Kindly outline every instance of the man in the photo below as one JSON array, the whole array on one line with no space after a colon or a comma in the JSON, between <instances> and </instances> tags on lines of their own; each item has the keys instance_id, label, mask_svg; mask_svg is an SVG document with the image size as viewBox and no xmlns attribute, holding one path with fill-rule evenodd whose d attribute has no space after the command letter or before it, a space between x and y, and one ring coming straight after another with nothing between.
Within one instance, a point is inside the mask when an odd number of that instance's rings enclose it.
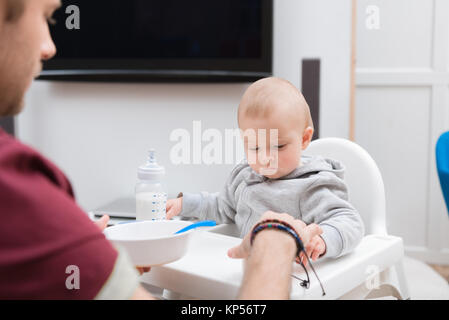
<instances>
[{"instance_id":1,"label":"man","mask_svg":"<svg viewBox=\"0 0 449 320\"><path fill-rule=\"evenodd\" d=\"M2 220L0 227L0 299L152 299L151 295L142 288L138 281L138 272L131 264L125 252L114 248L101 231L107 223L107 216L96 226L76 204L70 183L63 173L53 164L34 150L20 143L0 129L0 216ZM24 107L24 96L32 81L40 73L42 62L55 56L56 49L49 32L48 23L53 13L60 5L60 0L0 0L0 117L17 115ZM237 258L247 258L247 266L240 298L288 298L289 278L295 251L295 243L293 238L282 232L270 230L258 234L251 248L248 237L237 247L230 250L230 255ZM267 213L268 216L290 221L301 235L305 243L315 234L321 233L318 226L305 227L300 221L294 221L287 215ZM70 277L75 272L79 277L79 283ZM271 281L261 281L269 275Z\"/></svg>"},{"instance_id":2,"label":"man","mask_svg":"<svg viewBox=\"0 0 449 320\"><path fill-rule=\"evenodd\" d=\"M35 151L21 144L2 132L0 136L0 213L4 223L0 227L0 298L27 298L38 299L57 298L62 299L123 298L152 298L139 284L137 271L131 267L126 255L118 252L105 238L99 229L76 204L73 199L73 192L69 182L63 173L50 162ZM48 21L60 4L60 0L0 0L0 116L15 115L21 111L24 105L24 95L33 80L40 72L43 60L49 59L55 55L56 49L49 34ZM70 276L74 272L79 272L79 289L71 287L75 282L71 283Z\"/></svg>"}]
</instances>

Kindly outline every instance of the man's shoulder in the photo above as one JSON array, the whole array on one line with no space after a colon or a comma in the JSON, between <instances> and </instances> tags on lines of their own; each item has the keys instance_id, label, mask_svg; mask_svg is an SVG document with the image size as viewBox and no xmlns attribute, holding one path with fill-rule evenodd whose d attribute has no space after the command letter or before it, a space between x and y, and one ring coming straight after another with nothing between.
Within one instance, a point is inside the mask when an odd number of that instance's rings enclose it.
<instances>
[{"instance_id":1,"label":"man's shoulder","mask_svg":"<svg viewBox=\"0 0 449 320\"><path fill-rule=\"evenodd\" d=\"M28 146L12 136L0 130L0 167L8 167L8 169L12 169L27 164L27 160L31 159L35 159L45 161L44 157L39 154L39 152Z\"/></svg>"},{"instance_id":2,"label":"man's shoulder","mask_svg":"<svg viewBox=\"0 0 449 320\"><path fill-rule=\"evenodd\" d=\"M12 184L16 185L29 183L31 184L41 182L43 178L59 189L61 189L73 197L73 191L70 182L61 170L37 151L21 142L17 139L5 133L0 131L0 182L5 189Z\"/></svg>"},{"instance_id":3,"label":"man's shoulder","mask_svg":"<svg viewBox=\"0 0 449 320\"><path fill-rule=\"evenodd\" d=\"M10 155L11 153L15 153L19 152L24 153L32 153L33 149L29 147L22 143L18 140L12 136L6 133L0 128L0 159Z\"/></svg>"}]
</instances>

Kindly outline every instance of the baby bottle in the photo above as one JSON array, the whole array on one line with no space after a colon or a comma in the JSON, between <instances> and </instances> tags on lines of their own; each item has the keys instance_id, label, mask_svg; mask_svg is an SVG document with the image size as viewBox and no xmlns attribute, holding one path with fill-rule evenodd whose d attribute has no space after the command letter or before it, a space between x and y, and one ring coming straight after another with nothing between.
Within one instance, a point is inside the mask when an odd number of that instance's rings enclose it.
<instances>
[{"instance_id":1,"label":"baby bottle","mask_svg":"<svg viewBox=\"0 0 449 320\"><path fill-rule=\"evenodd\" d=\"M167 195L165 187L163 183L165 172L164 167L157 164L155 154L155 150L151 149L149 152L149 156L146 164L139 167L137 175L138 177L138 181L136 185L136 220L158 220L165 219Z\"/></svg>"}]
</instances>

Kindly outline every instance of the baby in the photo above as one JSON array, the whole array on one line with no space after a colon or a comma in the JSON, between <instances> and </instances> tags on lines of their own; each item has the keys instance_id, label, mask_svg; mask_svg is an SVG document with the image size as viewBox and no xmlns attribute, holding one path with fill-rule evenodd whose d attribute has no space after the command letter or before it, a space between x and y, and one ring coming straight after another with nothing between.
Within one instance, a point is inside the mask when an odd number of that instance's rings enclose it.
<instances>
[{"instance_id":1,"label":"baby","mask_svg":"<svg viewBox=\"0 0 449 320\"><path fill-rule=\"evenodd\" d=\"M266 211L287 213L307 224L315 223L321 226L323 233L310 241L307 254L314 261L320 257L336 257L346 254L355 248L364 235L364 226L360 215L348 201L347 188L343 180L344 167L337 161L316 156L302 156L302 151L306 149L311 141L314 130L309 108L302 94L288 81L277 78L266 78L256 82L249 87L242 98L238 111L238 123L243 135L246 158L232 170L223 190L218 193L202 192L198 194L180 193L177 199L172 199L167 202L167 220L177 215L198 218L202 220L214 220L218 223L236 223L242 237L248 233Z\"/></svg>"}]
</instances>

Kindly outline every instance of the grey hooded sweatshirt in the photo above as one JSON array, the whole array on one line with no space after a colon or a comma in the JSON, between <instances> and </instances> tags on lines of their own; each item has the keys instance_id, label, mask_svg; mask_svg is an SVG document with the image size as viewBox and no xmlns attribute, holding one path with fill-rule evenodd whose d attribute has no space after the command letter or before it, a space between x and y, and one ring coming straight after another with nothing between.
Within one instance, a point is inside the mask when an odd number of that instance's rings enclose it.
<instances>
[{"instance_id":1,"label":"grey hooded sweatshirt","mask_svg":"<svg viewBox=\"0 0 449 320\"><path fill-rule=\"evenodd\" d=\"M235 223L239 229L241 237L247 234L259 220L263 213L269 210L280 213L287 213L307 224L316 223L323 229L322 237L326 244L326 253L321 257L336 257L341 256L353 250L359 243L364 235L364 224L358 212L348 201L348 190L343 180L344 168L340 162L316 156L303 156L301 160L302 165L286 176L276 179L269 179L259 174L252 169L245 160L234 167L222 191L215 193L202 192L198 193L183 193L183 199L181 216L188 217L195 217L201 220L214 220L218 223Z\"/></svg>"}]
</instances>

